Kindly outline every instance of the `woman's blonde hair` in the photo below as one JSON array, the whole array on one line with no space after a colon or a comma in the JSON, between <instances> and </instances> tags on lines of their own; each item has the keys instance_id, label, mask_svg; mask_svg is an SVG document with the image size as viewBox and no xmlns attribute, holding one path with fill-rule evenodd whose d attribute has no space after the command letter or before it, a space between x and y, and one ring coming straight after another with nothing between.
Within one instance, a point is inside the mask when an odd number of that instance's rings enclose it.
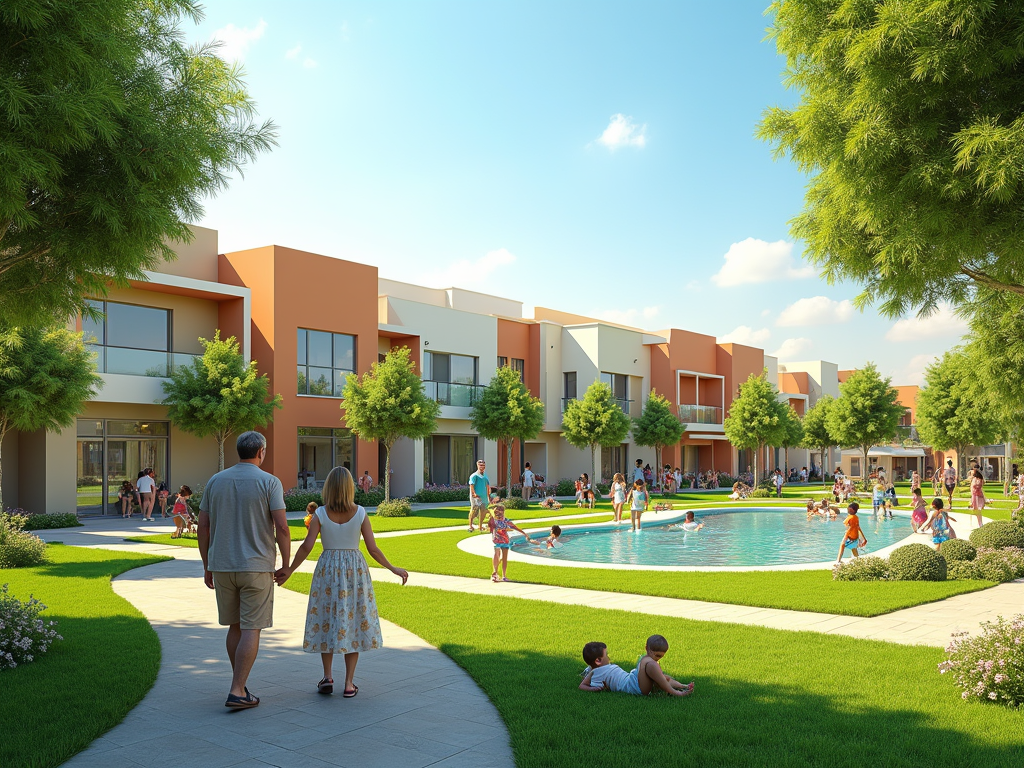
<instances>
[{"instance_id":1,"label":"woman's blonde hair","mask_svg":"<svg viewBox=\"0 0 1024 768\"><path fill-rule=\"evenodd\" d=\"M613 477L613 482L622 483L624 483L624 476L620 473L615 473Z\"/></svg>"},{"instance_id":2,"label":"woman's blonde hair","mask_svg":"<svg viewBox=\"0 0 1024 768\"><path fill-rule=\"evenodd\" d=\"M325 480L322 492L323 504L327 510L337 512L346 512L351 510L355 507L354 500L355 486L353 478L348 468L338 466L332 469Z\"/></svg>"}]
</instances>

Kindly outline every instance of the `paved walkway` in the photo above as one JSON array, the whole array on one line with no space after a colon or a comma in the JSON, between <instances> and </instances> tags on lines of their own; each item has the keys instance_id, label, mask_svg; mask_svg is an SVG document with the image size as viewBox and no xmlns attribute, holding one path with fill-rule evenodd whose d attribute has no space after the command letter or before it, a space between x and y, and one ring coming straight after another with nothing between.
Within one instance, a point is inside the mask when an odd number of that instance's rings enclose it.
<instances>
[{"instance_id":1,"label":"paved walkway","mask_svg":"<svg viewBox=\"0 0 1024 768\"><path fill-rule=\"evenodd\" d=\"M216 624L215 595L203 585L198 560L189 557L132 570L113 581L114 590L141 610L158 633L162 649L161 668L154 688L124 721L65 764L74 768L160 768L243 768L317 768L330 766L471 768L515 766L505 726L496 710L467 674L446 656L402 628L382 620L385 648L361 655L356 678L361 690L355 698L345 699L339 694L319 696L314 688L322 673L319 655L301 652L306 596L284 589L275 592L275 628L263 632L260 652L248 687L263 700L257 709L235 712L222 707L230 681L230 669L224 649L224 629ZM344 667L341 656L335 661L335 678L340 681Z\"/></svg>"}]
</instances>

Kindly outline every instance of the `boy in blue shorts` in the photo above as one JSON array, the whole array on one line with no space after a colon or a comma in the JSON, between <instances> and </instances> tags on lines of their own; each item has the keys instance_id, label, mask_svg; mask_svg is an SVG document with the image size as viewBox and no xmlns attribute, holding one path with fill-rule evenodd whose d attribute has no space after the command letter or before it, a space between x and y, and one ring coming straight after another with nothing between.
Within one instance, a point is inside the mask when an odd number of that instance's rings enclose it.
<instances>
[{"instance_id":1,"label":"boy in blue shorts","mask_svg":"<svg viewBox=\"0 0 1024 768\"><path fill-rule=\"evenodd\" d=\"M662 635L652 635L647 641L644 654L631 672L627 672L617 665L610 663L606 644L599 642L588 642L583 649L583 659L589 666L579 687L583 691L598 692L606 690L634 695L650 695L656 687L673 696L686 696L693 692L694 684L683 684L666 675L660 667L660 660L668 651L668 642Z\"/></svg>"}]
</instances>

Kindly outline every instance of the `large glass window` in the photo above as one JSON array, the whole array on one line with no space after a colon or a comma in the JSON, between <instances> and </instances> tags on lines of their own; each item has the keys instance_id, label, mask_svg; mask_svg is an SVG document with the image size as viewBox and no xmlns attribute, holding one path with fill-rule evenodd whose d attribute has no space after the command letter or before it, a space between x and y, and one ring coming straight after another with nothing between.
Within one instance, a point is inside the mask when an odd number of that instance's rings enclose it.
<instances>
[{"instance_id":1,"label":"large glass window","mask_svg":"<svg viewBox=\"0 0 1024 768\"><path fill-rule=\"evenodd\" d=\"M343 466L355 473L355 436L350 429L342 428L319 428L299 427L298 432L298 487L302 488L317 489L321 488L329 472L336 466Z\"/></svg>"},{"instance_id":2,"label":"large glass window","mask_svg":"<svg viewBox=\"0 0 1024 768\"><path fill-rule=\"evenodd\" d=\"M77 506L80 513L119 514L117 494L124 480L136 482L141 471L146 468L153 468L158 483L165 482L172 488L169 477L169 422L81 419L77 422Z\"/></svg>"},{"instance_id":3,"label":"large glass window","mask_svg":"<svg viewBox=\"0 0 1024 768\"><path fill-rule=\"evenodd\" d=\"M444 353L425 352L423 368L424 387L426 395L445 405L469 407L475 403L483 388L478 383L478 358L470 356Z\"/></svg>"},{"instance_id":4,"label":"large glass window","mask_svg":"<svg viewBox=\"0 0 1024 768\"><path fill-rule=\"evenodd\" d=\"M355 336L344 334L310 330L300 328L297 332L297 394L330 397L341 397L348 375L355 373Z\"/></svg>"},{"instance_id":5,"label":"large glass window","mask_svg":"<svg viewBox=\"0 0 1024 768\"><path fill-rule=\"evenodd\" d=\"M611 389L613 396L622 410L628 414L630 413L629 384L629 377L623 374L619 374L602 372L600 375L601 382L607 384Z\"/></svg>"},{"instance_id":6,"label":"large glass window","mask_svg":"<svg viewBox=\"0 0 1024 768\"><path fill-rule=\"evenodd\" d=\"M88 301L89 306L99 314L98 318L83 317L82 322L85 342L95 356L97 370L102 373L109 373L166 377L175 365L188 365L194 356L172 352L171 323L171 310L105 301Z\"/></svg>"},{"instance_id":7,"label":"large glass window","mask_svg":"<svg viewBox=\"0 0 1024 768\"><path fill-rule=\"evenodd\" d=\"M525 381L525 359L512 358L511 365L512 368L519 373L520 379L521 381Z\"/></svg>"},{"instance_id":8,"label":"large glass window","mask_svg":"<svg viewBox=\"0 0 1024 768\"><path fill-rule=\"evenodd\" d=\"M474 436L460 435L432 435L424 440L424 483L443 485L458 483L463 484L467 483L469 477L476 469L478 438Z\"/></svg>"}]
</instances>

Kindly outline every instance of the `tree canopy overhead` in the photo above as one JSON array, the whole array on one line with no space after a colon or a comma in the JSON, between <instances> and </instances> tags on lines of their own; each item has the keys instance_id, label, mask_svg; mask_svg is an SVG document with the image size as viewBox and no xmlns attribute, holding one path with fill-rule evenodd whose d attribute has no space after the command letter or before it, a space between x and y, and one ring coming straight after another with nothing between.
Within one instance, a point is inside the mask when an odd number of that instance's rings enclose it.
<instances>
[{"instance_id":1,"label":"tree canopy overhead","mask_svg":"<svg viewBox=\"0 0 1024 768\"><path fill-rule=\"evenodd\" d=\"M219 59L214 44L187 46L179 23L200 21L203 13L194 0L2 0L0 14L0 325L58 322L85 309L84 298L104 294L109 283L122 284L174 255L167 242L189 242L193 236L186 224L200 219L203 198L225 187L228 177L275 144L275 125L255 122L255 105L246 92L240 69Z\"/></svg>"},{"instance_id":2,"label":"tree canopy overhead","mask_svg":"<svg viewBox=\"0 0 1024 768\"><path fill-rule=\"evenodd\" d=\"M960 305L980 286L1024 295L1024 240L1021 223L1024 206L1024 0L890 0L883 2L779 0L769 8L774 18L770 33L787 62L785 79L802 97L796 109L767 109L758 133L810 177L803 212L793 221L792 234L804 241L806 258L821 267L829 281L852 279L863 285L859 306L874 302L885 315L898 316L914 308L928 313L944 301Z\"/></svg>"},{"instance_id":3,"label":"tree canopy overhead","mask_svg":"<svg viewBox=\"0 0 1024 768\"><path fill-rule=\"evenodd\" d=\"M486 439L504 441L507 453L506 472L506 485L510 495L513 481L512 470L512 447L515 440L528 440L536 437L544 426L544 405L539 399L531 396L517 371L508 366L501 366L472 408L471 417L471 427Z\"/></svg>"}]
</instances>

